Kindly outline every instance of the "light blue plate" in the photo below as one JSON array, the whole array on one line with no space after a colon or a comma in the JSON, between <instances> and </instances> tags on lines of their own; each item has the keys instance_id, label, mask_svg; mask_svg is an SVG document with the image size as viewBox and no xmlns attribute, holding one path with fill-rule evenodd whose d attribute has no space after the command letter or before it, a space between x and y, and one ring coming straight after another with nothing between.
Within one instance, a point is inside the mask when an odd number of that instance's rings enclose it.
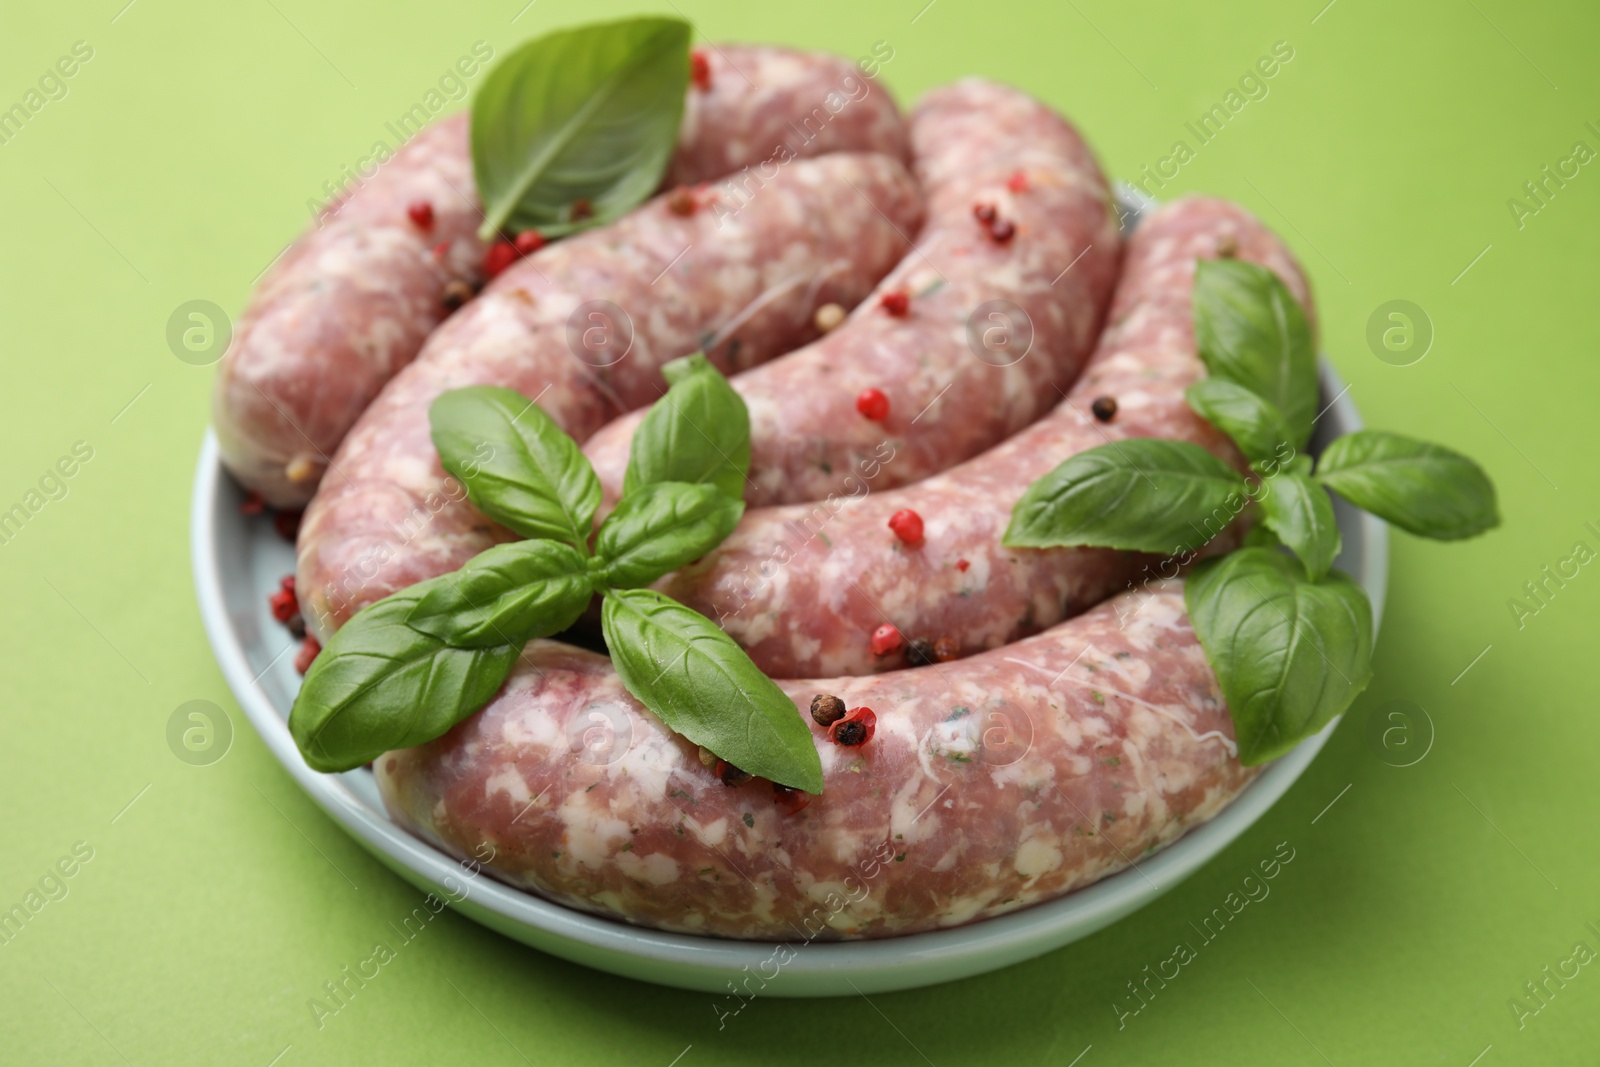
<instances>
[{"instance_id":1,"label":"light blue plate","mask_svg":"<svg viewBox=\"0 0 1600 1067\"><path fill-rule=\"evenodd\" d=\"M387 816L369 771L321 775L305 765L287 729L287 716L300 680L292 665L294 642L268 611L267 595L294 566L293 548L276 533L268 516L241 515L242 492L222 471L213 434L208 432L201 452L194 491L191 532L194 573L204 625L225 677L248 718L268 747L311 798L381 861L416 887L436 892L467 916L516 940L563 958L616 974L682 988L720 993L749 975L771 975L778 944L731 941L652 931L571 910L484 877L468 878L454 859L404 831ZM761 990L761 996L805 997L900 990L971 976L1023 961L1087 936L1146 904L1211 860L1277 801L1318 753L1336 722L1272 765L1216 817L1131 868L1049 903L955 929L875 941L794 945L791 958ZM1337 565L1367 590L1377 619L1381 618L1387 577L1388 539L1384 523L1335 499L1344 546ZM1363 425L1338 376L1324 359L1319 376L1325 406L1312 449Z\"/></svg>"}]
</instances>

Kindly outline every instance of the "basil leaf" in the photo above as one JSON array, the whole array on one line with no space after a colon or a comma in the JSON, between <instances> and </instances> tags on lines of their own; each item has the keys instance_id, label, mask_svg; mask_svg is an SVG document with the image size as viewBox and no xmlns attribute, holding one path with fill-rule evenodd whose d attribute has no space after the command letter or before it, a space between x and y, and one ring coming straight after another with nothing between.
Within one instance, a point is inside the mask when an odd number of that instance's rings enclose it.
<instances>
[{"instance_id":1,"label":"basil leaf","mask_svg":"<svg viewBox=\"0 0 1600 1067\"><path fill-rule=\"evenodd\" d=\"M480 553L458 571L441 577L407 615L405 624L458 648L487 648L547 636L571 626L586 609L593 594L585 557L570 546L544 538L500 545Z\"/></svg>"},{"instance_id":2,"label":"basil leaf","mask_svg":"<svg viewBox=\"0 0 1600 1067\"><path fill-rule=\"evenodd\" d=\"M1282 414L1266 399L1236 383L1222 378L1206 378L1186 389L1185 396L1191 408L1231 438L1253 463L1274 460L1281 462L1292 457L1294 452L1291 436Z\"/></svg>"},{"instance_id":3,"label":"basil leaf","mask_svg":"<svg viewBox=\"0 0 1600 1067\"><path fill-rule=\"evenodd\" d=\"M676 18L642 17L557 31L528 42L509 55L484 78L472 106L471 145L475 179L486 217L478 235L487 241L503 230L534 228L549 236L607 222L639 204L656 189L675 148L689 79L690 24ZM588 217L576 217L573 207L578 200L588 201Z\"/></svg>"},{"instance_id":4,"label":"basil leaf","mask_svg":"<svg viewBox=\"0 0 1600 1067\"><path fill-rule=\"evenodd\" d=\"M1264 483L1268 492L1259 497L1265 525L1299 557L1313 582L1322 579L1328 572L1341 547L1341 538L1330 499L1322 487L1301 473L1284 472Z\"/></svg>"},{"instance_id":5,"label":"basil leaf","mask_svg":"<svg viewBox=\"0 0 1600 1067\"><path fill-rule=\"evenodd\" d=\"M1472 460L1445 447L1386 432L1360 430L1337 439L1328 446L1318 462L1316 478L1350 502L1411 533L1440 540L1465 539L1499 525L1495 490L1486 473Z\"/></svg>"},{"instance_id":6,"label":"basil leaf","mask_svg":"<svg viewBox=\"0 0 1600 1067\"><path fill-rule=\"evenodd\" d=\"M1294 448L1303 448L1309 439L1317 412L1318 392L1315 357L1309 324L1299 303L1270 269L1238 260L1205 260L1197 264L1193 296L1193 317L1197 347L1211 377L1233 381L1269 401L1283 413Z\"/></svg>"},{"instance_id":7,"label":"basil leaf","mask_svg":"<svg viewBox=\"0 0 1600 1067\"><path fill-rule=\"evenodd\" d=\"M668 362L662 370L671 388L644 417L633 438L623 489L624 495L654 482L709 483L736 500L742 498L750 462L749 417L745 402L701 353Z\"/></svg>"},{"instance_id":8,"label":"basil leaf","mask_svg":"<svg viewBox=\"0 0 1600 1067\"><path fill-rule=\"evenodd\" d=\"M736 526L745 509L744 501L724 495L716 486L663 481L626 494L598 531L595 550L600 566L596 579L618 588L643 586L701 557L721 543Z\"/></svg>"},{"instance_id":9,"label":"basil leaf","mask_svg":"<svg viewBox=\"0 0 1600 1067\"><path fill-rule=\"evenodd\" d=\"M348 771L391 750L416 746L438 737L488 702L504 680L521 651L521 644L458 650L405 624L406 616L444 579L432 579L396 593L361 610L334 635L309 668L289 716L289 730L308 765L321 772Z\"/></svg>"},{"instance_id":10,"label":"basil leaf","mask_svg":"<svg viewBox=\"0 0 1600 1067\"><path fill-rule=\"evenodd\" d=\"M598 478L577 445L543 410L514 390L489 386L474 386L444 393L430 405L429 418L433 439L444 467L464 485L472 503L484 514L528 538L548 538L568 544L585 553L602 492Z\"/></svg>"},{"instance_id":11,"label":"basil leaf","mask_svg":"<svg viewBox=\"0 0 1600 1067\"><path fill-rule=\"evenodd\" d=\"M1243 765L1259 764L1280 756L1348 708L1371 679L1372 615L1369 601L1360 586L1336 570L1319 582L1309 581L1297 561L1274 549L1248 548L1199 564L1186 583L1185 598L1190 619L1227 700Z\"/></svg>"},{"instance_id":12,"label":"basil leaf","mask_svg":"<svg viewBox=\"0 0 1600 1067\"><path fill-rule=\"evenodd\" d=\"M1209 452L1194 444L1145 437L1093 447L1070 458L1030 486L1016 505L1002 543L1012 547L1097 546L1156 552L1176 552L1199 547L1226 527L1244 507L1246 485L1242 478Z\"/></svg>"},{"instance_id":13,"label":"basil leaf","mask_svg":"<svg viewBox=\"0 0 1600 1067\"><path fill-rule=\"evenodd\" d=\"M650 589L609 591L603 600L602 626L615 668L625 687L671 729L746 772L813 793L823 791L821 763L811 734L795 705L720 628L700 614Z\"/></svg>"}]
</instances>

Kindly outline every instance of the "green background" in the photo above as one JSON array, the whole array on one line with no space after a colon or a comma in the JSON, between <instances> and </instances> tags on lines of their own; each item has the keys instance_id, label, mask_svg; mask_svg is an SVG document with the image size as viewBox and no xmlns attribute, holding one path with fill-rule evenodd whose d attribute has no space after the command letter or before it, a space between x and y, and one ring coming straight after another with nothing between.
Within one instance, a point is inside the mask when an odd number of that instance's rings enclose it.
<instances>
[{"instance_id":1,"label":"green background","mask_svg":"<svg viewBox=\"0 0 1600 1067\"><path fill-rule=\"evenodd\" d=\"M6 7L0 39L0 105L10 106L78 39L95 55L0 153L1 511L81 439L95 455L0 553L6 723L0 750L0 908L16 903L79 840L94 857L0 954L0 1061L35 1064L463 1062L594 1064L1147 1064L1578 1064L1600 1060L1600 966L1586 966L1521 1023L1508 1002L1600 927L1595 639L1600 633L1600 564L1585 567L1520 626L1506 603L1581 540L1600 550L1595 418L1600 163L1588 163L1519 228L1506 202L1580 140L1600 149L1594 5L1536 6L1497 0L1175 3L832 2L776 5L677 0L706 37L769 40L863 56L881 39L895 50L882 75L903 100L966 73L1007 79L1058 105L1083 127L1117 177L1153 163L1278 40L1295 58L1166 187L1236 197L1286 234L1317 283L1325 345L1370 424L1441 441L1480 458L1501 490L1505 527L1464 545L1432 545L1397 533L1375 682L1313 766L1273 811L1214 862L1155 904L1092 938L1004 972L928 990L822 1002L756 1001L719 1033L709 997L627 982L543 956L447 913L321 1030L306 1001L416 904L419 895L372 860L304 798L241 717L208 650L191 588L187 531L190 485L214 369L181 363L164 340L168 315L192 298L238 311L255 277L306 220L306 204L479 38L502 53L525 35L632 7L554 0L412 5L104 0ZM1296 856L1254 903L1121 1030L1112 1004L1282 841ZM237 733L225 759L197 768L175 758L164 733L174 708L197 698L228 708ZM1405 367L1380 360L1367 342L1368 317L1393 298L1416 302L1437 334L1425 359ZM1396 699L1420 705L1409 748L1374 745L1366 724Z\"/></svg>"}]
</instances>

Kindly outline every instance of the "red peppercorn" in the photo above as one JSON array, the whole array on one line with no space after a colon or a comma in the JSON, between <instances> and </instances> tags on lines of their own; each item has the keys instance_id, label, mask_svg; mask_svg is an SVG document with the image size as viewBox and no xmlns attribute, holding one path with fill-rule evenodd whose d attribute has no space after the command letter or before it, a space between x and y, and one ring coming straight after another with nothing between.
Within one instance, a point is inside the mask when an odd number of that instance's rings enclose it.
<instances>
[{"instance_id":1,"label":"red peppercorn","mask_svg":"<svg viewBox=\"0 0 1600 1067\"><path fill-rule=\"evenodd\" d=\"M699 50L693 50L690 57L691 73L691 79L696 88L703 92L710 90L712 82L710 64L705 54Z\"/></svg>"},{"instance_id":2,"label":"red peppercorn","mask_svg":"<svg viewBox=\"0 0 1600 1067\"><path fill-rule=\"evenodd\" d=\"M726 787L737 787L751 780L752 775L719 758L715 763L713 773Z\"/></svg>"},{"instance_id":3,"label":"red peppercorn","mask_svg":"<svg viewBox=\"0 0 1600 1067\"><path fill-rule=\"evenodd\" d=\"M245 516L262 514L266 507L264 499L259 492L252 490L246 492L245 498L239 506L239 512Z\"/></svg>"},{"instance_id":4,"label":"red peppercorn","mask_svg":"<svg viewBox=\"0 0 1600 1067\"><path fill-rule=\"evenodd\" d=\"M941 636L934 643L934 657L937 662L948 662L959 658L960 652L959 646L953 638L946 636Z\"/></svg>"},{"instance_id":5,"label":"red peppercorn","mask_svg":"<svg viewBox=\"0 0 1600 1067\"><path fill-rule=\"evenodd\" d=\"M885 623L874 630L870 639L870 649L874 656L887 656L899 651L903 647L904 641L898 629L891 624Z\"/></svg>"},{"instance_id":6,"label":"red peppercorn","mask_svg":"<svg viewBox=\"0 0 1600 1067\"><path fill-rule=\"evenodd\" d=\"M694 194L687 186L679 185L666 196L666 206L672 214L682 217L690 217L695 213L697 206Z\"/></svg>"},{"instance_id":7,"label":"red peppercorn","mask_svg":"<svg viewBox=\"0 0 1600 1067\"><path fill-rule=\"evenodd\" d=\"M876 714L869 707L859 707L849 711L846 716L830 727L828 733L830 742L844 746L860 746L870 741L875 731Z\"/></svg>"},{"instance_id":8,"label":"red peppercorn","mask_svg":"<svg viewBox=\"0 0 1600 1067\"><path fill-rule=\"evenodd\" d=\"M888 521L888 525L900 541L912 546L920 544L924 538L924 522L916 511L909 509L903 509L894 513Z\"/></svg>"},{"instance_id":9,"label":"red peppercorn","mask_svg":"<svg viewBox=\"0 0 1600 1067\"><path fill-rule=\"evenodd\" d=\"M909 314L909 294L903 290L893 290L883 294L880 299L880 305L886 313L893 317L904 318Z\"/></svg>"},{"instance_id":10,"label":"red peppercorn","mask_svg":"<svg viewBox=\"0 0 1600 1067\"><path fill-rule=\"evenodd\" d=\"M272 593L269 597L269 605L274 619L280 623L287 624L289 620L299 610L296 596L292 589L280 589Z\"/></svg>"},{"instance_id":11,"label":"red peppercorn","mask_svg":"<svg viewBox=\"0 0 1600 1067\"><path fill-rule=\"evenodd\" d=\"M513 244L516 251L521 255L527 255L536 252L545 246L546 240L540 232L532 229L522 231L516 235Z\"/></svg>"},{"instance_id":12,"label":"red peppercorn","mask_svg":"<svg viewBox=\"0 0 1600 1067\"><path fill-rule=\"evenodd\" d=\"M309 670L314 660L321 651L321 644L315 637L307 636L302 643L301 647L297 653L294 662L295 670L303 675Z\"/></svg>"},{"instance_id":13,"label":"red peppercorn","mask_svg":"<svg viewBox=\"0 0 1600 1067\"><path fill-rule=\"evenodd\" d=\"M407 213L412 222L423 231L432 231L435 222L433 205L427 200L417 200L408 205Z\"/></svg>"},{"instance_id":14,"label":"red peppercorn","mask_svg":"<svg viewBox=\"0 0 1600 1067\"><path fill-rule=\"evenodd\" d=\"M964 573L969 569L970 563L966 558L957 559L955 566L958 571Z\"/></svg>"},{"instance_id":15,"label":"red peppercorn","mask_svg":"<svg viewBox=\"0 0 1600 1067\"><path fill-rule=\"evenodd\" d=\"M973 211L974 216L979 223L986 227L993 224L997 217L997 211L995 205L988 203L974 204Z\"/></svg>"},{"instance_id":16,"label":"red peppercorn","mask_svg":"<svg viewBox=\"0 0 1600 1067\"><path fill-rule=\"evenodd\" d=\"M990 228L990 236L998 244L1008 243L1015 234L1015 225L1008 219L998 219Z\"/></svg>"},{"instance_id":17,"label":"red peppercorn","mask_svg":"<svg viewBox=\"0 0 1600 1067\"><path fill-rule=\"evenodd\" d=\"M869 387L861 392L856 399L856 408L862 416L872 421L883 421L888 417L890 406L888 397L879 389Z\"/></svg>"},{"instance_id":18,"label":"red peppercorn","mask_svg":"<svg viewBox=\"0 0 1600 1067\"><path fill-rule=\"evenodd\" d=\"M810 795L800 790L774 783L773 788L775 804L785 816L795 814L806 807L811 801Z\"/></svg>"},{"instance_id":19,"label":"red peppercorn","mask_svg":"<svg viewBox=\"0 0 1600 1067\"><path fill-rule=\"evenodd\" d=\"M490 277L495 277L506 269L519 257L514 245L507 241L501 240L494 243L490 246L485 256L484 267L485 274Z\"/></svg>"},{"instance_id":20,"label":"red peppercorn","mask_svg":"<svg viewBox=\"0 0 1600 1067\"><path fill-rule=\"evenodd\" d=\"M1012 173L1007 182L1007 187L1010 192L1015 193L1021 193L1027 190L1029 186L1027 175L1023 171L1019 170Z\"/></svg>"}]
</instances>

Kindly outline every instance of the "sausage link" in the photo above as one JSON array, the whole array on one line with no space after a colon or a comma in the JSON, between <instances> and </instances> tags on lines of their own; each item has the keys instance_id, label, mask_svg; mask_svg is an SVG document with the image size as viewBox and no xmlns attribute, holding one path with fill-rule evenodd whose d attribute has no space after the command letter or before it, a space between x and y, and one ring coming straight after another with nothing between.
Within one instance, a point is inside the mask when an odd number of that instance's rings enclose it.
<instances>
[{"instance_id":1,"label":"sausage link","mask_svg":"<svg viewBox=\"0 0 1600 1067\"><path fill-rule=\"evenodd\" d=\"M444 391L480 383L522 391L580 442L609 420L661 393L660 364L700 349L724 372L740 371L810 338L815 307L828 302L855 304L904 252L904 232L917 226L923 212L920 191L902 164L886 155L836 153L788 164L738 213L715 213L709 199L688 213L672 193L657 198L615 223L562 241L509 267L475 301L432 334L419 358L394 378L349 432L301 526L298 542L298 589L312 629L324 637L362 606L410 584L454 569L509 534L470 507L458 482L444 474L429 435L428 406Z\"/></svg>"},{"instance_id":2,"label":"sausage link","mask_svg":"<svg viewBox=\"0 0 1600 1067\"><path fill-rule=\"evenodd\" d=\"M976 455L1029 425L1058 402L1092 349L1114 286L1122 244L1103 173L1077 131L1045 105L1010 87L971 79L931 92L917 105L910 122L914 167L928 199L928 219L914 248L845 323L815 344L744 374L734 383L751 410L752 464L745 497L754 506L823 499L862 466L879 464L885 451L896 456L876 477L878 488L912 483ZM611 504L619 496L631 437L644 413L636 413L601 431L587 449ZM857 409L857 397L866 389L878 389L889 401L888 417L877 421Z\"/></svg>"},{"instance_id":3,"label":"sausage link","mask_svg":"<svg viewBox=\"0 0 1600 1067\"><path fill-rule=\"evenodd\" d=\"M239 481L277 507L301 507L310 499L343 437L388 380L417 355L427 336L448 313L444 298L448 285L481 283L484 246L475 235L482 218L471 167L467 115L463 112L426 128L284 253L243 312L213 389L213 417L223 462ZM839 151L875 151L907 159L907 131L891 95L844 58L777 48L727 45L705 51L711 77L707 88L691 87L667 186L704 182L769 160L778 152L791 159ZM425 200L434 209L432 226L424 229L407 218L407 206Z\"/></svg>"},{"instance_id":4,"label":"sausage link","mask_svg":"<svg viewBox=\"0 0 1600 1067\"><path fill-rule=\"evenodd\" d=\"M1243 463L1228 440L1188 408L1183 392L1205 372L1195 350L1190 299L1195 260L1227 253L1272 268L1307 309L1311 298L1301 270L1281 241L1247 211L1223 200L1179 199L1155 213L1134 232L1108 326L1083 378L1052 414L984 455L919 484L888 492L873 492L902 460L896 452L879 456L821 503L751 511L718 550L660 583L661 590L717 620L775 678L867 673L903 667L912 641L940 642L959 655L1001 646L1085 609L1142 577L1177 574L1169 559L1103 549L1011 549L1001 543L1014 504L1030 484L1075 453L1111 441L1143 436L1193 441L1237 465ZM901 509L914 510L922 519L925 540L914 546L901 543L887 523ZM886 622L899 629L905 647L886 656L874 656L869 635ZM1114 397L1117 414L1107 423L1090 414L1095 398Z\"/></svg>"},{"instance_id":5,"label":"sausage link","mask_svg":"<svg viewBox=\"0 0 1600 1067\"><path fill-rule=\"evenodd\" d=\"M453 853L495 857L488 869L499 879L574 908L668 931L790 942L886 937L960 925L1050 900L1121 869L1218 813L1256 774L1237 762L1230 718L1185 612L1181 584L1160 582L1130 607L1131 593L1033 638L956 663L868 677L779 683L799 708L821 692L876 710L876 735L858 748L833 746L814 731L824 770L825 791L797 813L761 779L731 789L623 689L606 658L553 642L532 643L495 701L435 742L382 756L373 766L385 805L397 822Z\"/></svg>"}]
</instances>

